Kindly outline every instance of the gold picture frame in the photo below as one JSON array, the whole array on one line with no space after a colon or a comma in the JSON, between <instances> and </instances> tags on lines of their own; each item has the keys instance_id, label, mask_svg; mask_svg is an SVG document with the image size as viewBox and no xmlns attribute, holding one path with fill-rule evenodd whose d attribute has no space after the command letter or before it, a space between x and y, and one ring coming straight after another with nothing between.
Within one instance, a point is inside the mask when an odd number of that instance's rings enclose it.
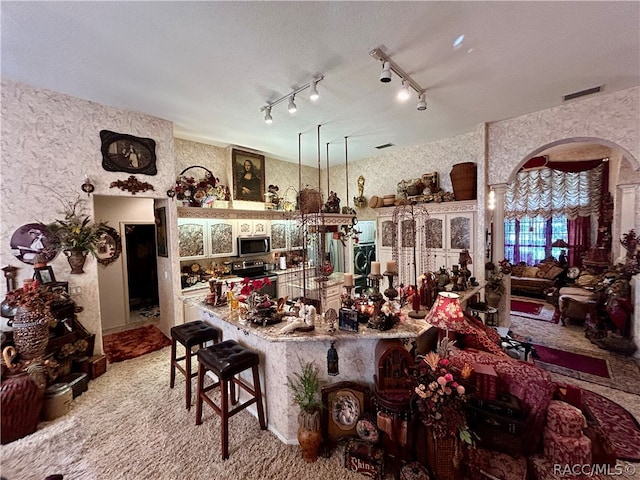
<instances>
[{"instance_id":1,"label":"gold picture frame","mask_svg":"<svg viewBox=\"0 0 640 480\"><path fill-rule=\"evenodd\" d=\"M265 157L255 153L232 149L233 184L234 200L254 201L265 202Z\"/></svg>"}]
</instances>

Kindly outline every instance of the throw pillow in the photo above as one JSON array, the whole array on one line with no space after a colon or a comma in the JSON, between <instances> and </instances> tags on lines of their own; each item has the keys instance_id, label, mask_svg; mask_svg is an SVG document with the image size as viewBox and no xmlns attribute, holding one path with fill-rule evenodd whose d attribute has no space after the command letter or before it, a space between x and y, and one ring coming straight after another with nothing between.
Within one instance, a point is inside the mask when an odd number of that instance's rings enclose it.
<instances>
[{"instance_id":1,"label":"throw pillow","mask_svg":"<svg viewBox=\"0 0 640 480\"><path fill-rule=\"evenodd\" d=\"M588 274L583 274L577 278L575 283L580 287L584 288L591 287L595 287L597 284L600 276Z\"/></svg>"},{"instance_id":2,"label":"throw pillow","mask_svg":"<svg viewBox=\"0 0 640 480\"><path fill-rule=\"evenodd\" d=\"M542 278L553 266L554 268L554 264L550 262L542 262L537 265L537 266L542 275L538 275Z\"/></svg>"},{"instance_id":3,"label":"throw pillow","mask_svg":"<svg viewBox=\"0 0 640 480\"><path fill-rule=\"evenodd\" d=\"M564 271L563 270L562 268L557 266L552 266L546 273L544 276L545 279L553 280Z\"/></svg>"},{"instance_id":4,"label":"throw pillow","mask_svg":"<svg viewBox=\"0 0 640 480\"><path fill-rule=\"evenodd\" d=\"M524 275L525 266L521 265L516 265L512 267L512 277L523 277Z\"/></svg>"},{"instance_id":5,"label":"throw pillow","mask_svg":"<svg viewBox=\"0 0 640 480\"><path fill-rule=\"evenodd\" d=\"M538 270L539 271L538 267L528 266L524 269L523 277L534 278L536 278L537 274Z\"/></svg>"}]
</instances>

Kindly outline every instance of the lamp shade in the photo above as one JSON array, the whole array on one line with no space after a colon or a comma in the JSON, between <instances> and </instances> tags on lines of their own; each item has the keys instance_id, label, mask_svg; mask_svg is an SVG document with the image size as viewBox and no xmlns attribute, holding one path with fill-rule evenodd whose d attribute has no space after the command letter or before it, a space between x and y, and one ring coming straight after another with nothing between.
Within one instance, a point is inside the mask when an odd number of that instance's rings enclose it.
<instances>
[{"instance_id":1,"label":"lamp shade","mask_svg":"<svg viewBox=\"0 0 640 480\"><path fill-rule=\"evenodd\" d=\"M425 319L429 323L434 326L443 330L454 331L460 333L471 333L472 330L466 320L461 306L459 300L459 295L451 292L440 292L437 297L435 302Z\"/></svg>"},{"instance_id":2,"label":"lamp shade","mask_svg":"<svg viewBox=\"0 0 640 480\"><path fill-rule=\"evenodd\" d=\"M566 241L565 241L562 239L556 239L551 245L552 247L557 248L568 248L569 246Z\"/></svg>"}]
</instances>

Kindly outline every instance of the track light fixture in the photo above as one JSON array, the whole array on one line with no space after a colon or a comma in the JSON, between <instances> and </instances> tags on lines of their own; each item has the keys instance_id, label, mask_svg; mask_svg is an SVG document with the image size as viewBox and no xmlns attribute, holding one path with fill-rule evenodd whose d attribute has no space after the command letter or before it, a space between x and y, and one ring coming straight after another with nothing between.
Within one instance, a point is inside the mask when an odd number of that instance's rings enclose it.
<instances>
[{"instance_id":1,"label":"track light fixture","mask_svg":"<svg viewBox=\"0 0 640 480\"><path fill-rule=\"evenodd\" d=\"M271 107L269 107L265 109L265 114L264 119L265 123L270 124L273 122L273 119L271 115Z\"/></svg>"},{"instance_id":2,"label":"track light fixture","mask_svg":"<svg viewBox=\"0 0 640 480\"><path fill-rule=\"evenodd\" d=\"M422 111L426 110L425 90L379 48L377 48L370 51L370 55L375 59L382 62L383 68L380 78L380 82L387 83L391 81L391 72L392 72L402 79L402 87L398 94L398 99L405 102L410 96L409 86L419 95L417 106L417 110Z\"/></svg>"},{"instance_id":3,"label":"track light fixture","mask_svg":"<svg viewBox=\"0 0 640 480\"><path fill-rule=\"evenodd\" d=\"M289 113L293 114L297 111L297 107L294 100L295 99L295 95L292 95L290 98L288 105L288 109Z\"/></svg>"},{"instance_id":4,"label":"track light fixture","mask_svg":"<svg viewBox=\"0 0 640 480\"><path fill-rule=\"evenodd\" d=\"M425 94L423 93L422 92L419 96L419 100L417 105L417 109L418 111L422 111L426 110L427 106L427 104L425 98Z\"/></svg>"},{"instance_id":5,"label":"track light fixture","mask_svg":"<svg viewBox=\"0 0 640 480\"><path fill-rule=\"evenodd\" d=\"M314 101L319 98L317 87L317 84L324 79L323 75L315 78L311 81L298 88L295 90L260 108L260 112L265 112L264 119L265 123L270 124L274 121L271 115L271 111L272 107L286 100L289 100L288 105L288 110L291 114L297 112L297 106L295 102L295 96L306 89L310 88L309 98Z\"/></svg>"}]
</instances>

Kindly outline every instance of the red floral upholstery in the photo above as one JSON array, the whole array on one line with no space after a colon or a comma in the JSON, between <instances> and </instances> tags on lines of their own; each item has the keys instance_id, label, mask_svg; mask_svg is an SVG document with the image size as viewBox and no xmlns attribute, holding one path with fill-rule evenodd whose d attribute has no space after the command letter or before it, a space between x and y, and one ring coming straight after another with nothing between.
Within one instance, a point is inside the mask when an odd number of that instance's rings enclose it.
<instances>
[{"instance_id":1,"label":"red floral upholstery","mask_svg":"<svg viewBox=\"0 0 640 480\"><path fill-rule=\"evenodd\" d=\"M513 457L506 454L479 448L468 449L468 455L469 475L472 480L485 480L488 478L496 478L502 480L526 480L527 476L527 461L522 457Z\"/></svg>"},{"instance_id":2,"label":"red floral upholstery","mask_svg":"<svg viewBox=\"0 0 640 480\"><path fill-rule=\"evenodd\" d=\"M546 429L562 436L578 438L583 435L583 430L586 426L586 420L582 412L577 408L565 402L557 400L552 400L547 410L547 418Z\"/></svg>"},{"instance_id":3,"label":"red floral upholstery","mask_svg":"<svg viewBox=\"0 0 640 480\"><path fill-rule=\"evenodd\" d=\"M552 381L548 373L535 365L531 363L513 359L507 356L501 357L482 351L453 349L450 358L456 368L462 368L466 364L480 363L494 366L499 379L499 389L505 390L519 399L527 417L525 428L527 441L525 454L531 454L541 450L540 444L545 423L548 406L553 397L556 386Z\"/></svg>"},{"instance_id":4,"label":"red floral upholstery","mask_svg":"<svg viewBox=\"0 0 640 480\"><path fill-rule=\"evenodd\" d=\"M591 463L591 442L589 438L585 436L577 437L570 437L564 436L546 429L543 436L544 440L544 455L551 463L558 464L579 465Z\"/></svg>"},{"instance_id":5,"label":"red floral upholstery","mask_svg":"<svg viewBox=\"0 0 640 480\"><path fill-rule=\"evenodd\" d=\"M463 333L458 333L457 338L463 348L471 348L491 353L497 356L508 358L508 356L503 350L501 346L501 340L499 335L495 329L486 326L479 320L472 316L465 314L465 320L470 328Z\"/></svg>"}]
</instances>

